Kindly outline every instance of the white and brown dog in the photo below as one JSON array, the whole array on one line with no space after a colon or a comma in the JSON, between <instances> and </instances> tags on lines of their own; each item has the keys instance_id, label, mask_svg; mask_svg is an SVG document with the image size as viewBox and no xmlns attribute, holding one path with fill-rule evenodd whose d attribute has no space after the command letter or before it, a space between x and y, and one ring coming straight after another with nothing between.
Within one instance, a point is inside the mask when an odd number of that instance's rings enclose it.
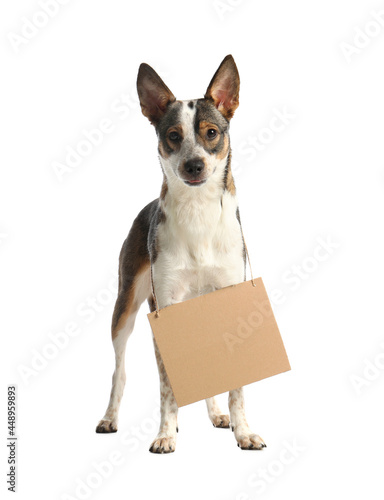
<instances>
[{"instance_id":1,"label":"white and brown dog","mask_svg":"<svg viewBox=\"0 0 384 500\"><path fill-rule=\"evenodd\" d=\"M155 127L158 138L158 149L164 177L160 197L146 206L136 218L121 251L119 265L119 289L112 322L112 337L116 361L109 404L105 415L96 428L97 433L117 432L118 412L126 378L124 364L126 342L133 329L136 315L143 301L148 300L151 310L155 307L151 286L150 267L152 265L153 281L159 309L242 281L245 277L245 252L235 188L230 165L231 156L229 134L229 122L238 106L240 80L234 59L229 55L223 61L213 77L203 99L179 101L150 66L141 63L138 75L137 86L142 112ZM229 391L229 416L222 413L213 397L206 400L210 420L215 427L231 427L240 449L260 449L265 447L263 440L249 429L244 412L243 388ZM155 342L155 351L160 376L161 420L159 431L149 450L155 453L167 453L175 451L178 408L160 355Z\"/></svg>"}]
</instances>

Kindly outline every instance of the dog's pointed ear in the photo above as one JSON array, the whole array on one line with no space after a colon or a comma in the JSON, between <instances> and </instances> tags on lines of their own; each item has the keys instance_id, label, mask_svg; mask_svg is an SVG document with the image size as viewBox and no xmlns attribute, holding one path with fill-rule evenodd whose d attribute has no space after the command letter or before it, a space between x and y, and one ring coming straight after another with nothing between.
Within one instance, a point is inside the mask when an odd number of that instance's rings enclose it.
<instances>
[{"instance_id":1,"label":"dog's pointed ear","mask_svg":"<svg viewBox=\"0 0 384 500\"><path fill-rule=\"evenodd\" d=\"M226 119L230 120L232 117L239 104L239 96L240 80L238 71L232 55L227 55L222 62L212 79L208 87L204 97L207 99L211 100Z\"/></svg>"},{"instance_id":2,"label":"dog's pointed ear","mask_svg":"<svg viewBox=\"0 0 384 500\"><path fill-rule=\"evenodd\" d=\"M142 63L139 68L137 80L137 89L142 112L150 121L152 124L156 125L164 114L169 104L176 100L173 94L154 70L149 65Z\"/></svg>"}]
</instances>

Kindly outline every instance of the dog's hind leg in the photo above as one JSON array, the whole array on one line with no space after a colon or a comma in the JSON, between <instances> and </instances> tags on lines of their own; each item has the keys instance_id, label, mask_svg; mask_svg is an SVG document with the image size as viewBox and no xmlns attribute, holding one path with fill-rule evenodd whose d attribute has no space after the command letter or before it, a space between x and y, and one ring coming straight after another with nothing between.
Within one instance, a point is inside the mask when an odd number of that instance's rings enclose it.
<instances>
[{"instance_id":1,"label":"dog's hind leg","mask_svg":"<svg viewBox=\"0 0 384 500\"><path fill-rule=\"evenodd\" d=\"M108 433L117 431L118 413L126 379L125 370L125 350L127 341L133 329L136 316L142 302L147 298L150 293L150 276L149 267L142 271L132 280L132 285L126 288L122 288L119 292L114 311L112 327L112 339L115 352L115 369L112 380L112 388L108 407L104 416L97 426L96 433Z\"/></svg>"},{"instance_id":2,"label":"dog's hind leg","mask_svg":"<svg viewBox=\"0 0 384 500\"><path fill-rule=\"evenodd\" d=\"M214 427L221 428L229 428L229 424L230 420L229 415L223 414L214 397L212 397L205 400L206 402L209 417Z\"/></svg>"}]
</instances>

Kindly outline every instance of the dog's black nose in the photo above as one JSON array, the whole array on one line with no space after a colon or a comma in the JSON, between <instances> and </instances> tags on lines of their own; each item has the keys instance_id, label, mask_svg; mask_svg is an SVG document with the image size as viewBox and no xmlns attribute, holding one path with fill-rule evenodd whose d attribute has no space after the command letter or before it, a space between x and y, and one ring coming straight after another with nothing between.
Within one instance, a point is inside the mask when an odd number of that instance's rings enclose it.
<instances>
[{"instance_id":1,"label":"dog's black nose","mask_svg":"<svg viewBox=\"0 0 384 500\"><path fill-rule=\"evenodd\" d=\"M204 164L203 160L199 159L190 159L192 160L188 160L184 165L184 168L186 172L190 175L194 176L198 176L203 170L204 168Z\"/></svg>"}]
</instances>

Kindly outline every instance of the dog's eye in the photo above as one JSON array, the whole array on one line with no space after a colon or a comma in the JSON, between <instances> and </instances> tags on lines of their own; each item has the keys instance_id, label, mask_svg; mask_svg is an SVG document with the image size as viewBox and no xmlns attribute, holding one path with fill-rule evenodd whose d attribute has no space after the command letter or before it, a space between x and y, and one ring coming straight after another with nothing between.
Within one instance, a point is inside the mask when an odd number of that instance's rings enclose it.
<instances>
[{"instance_id":1,"label":"dog's eye","mask_svg":"<svg viewBox=\"0 0 384 500\"><path fill-rule=\"evenodd\" d=\"M181 137L179 133L175 131L171 131L168 136L171 141L173 142L177 142L181 140Z\"/></svg>"},{"instance_id":2,"label":"dog's eye","mask_svg":"<svg viewBox=\"0 0 384 500\"><path fill-rule=\"evenodd\" d=\"M207 134L207 138L210 140L214 139L217 135L218 131L212 128L208 130L206 136Z\"/></svg>"}]
</instances>

